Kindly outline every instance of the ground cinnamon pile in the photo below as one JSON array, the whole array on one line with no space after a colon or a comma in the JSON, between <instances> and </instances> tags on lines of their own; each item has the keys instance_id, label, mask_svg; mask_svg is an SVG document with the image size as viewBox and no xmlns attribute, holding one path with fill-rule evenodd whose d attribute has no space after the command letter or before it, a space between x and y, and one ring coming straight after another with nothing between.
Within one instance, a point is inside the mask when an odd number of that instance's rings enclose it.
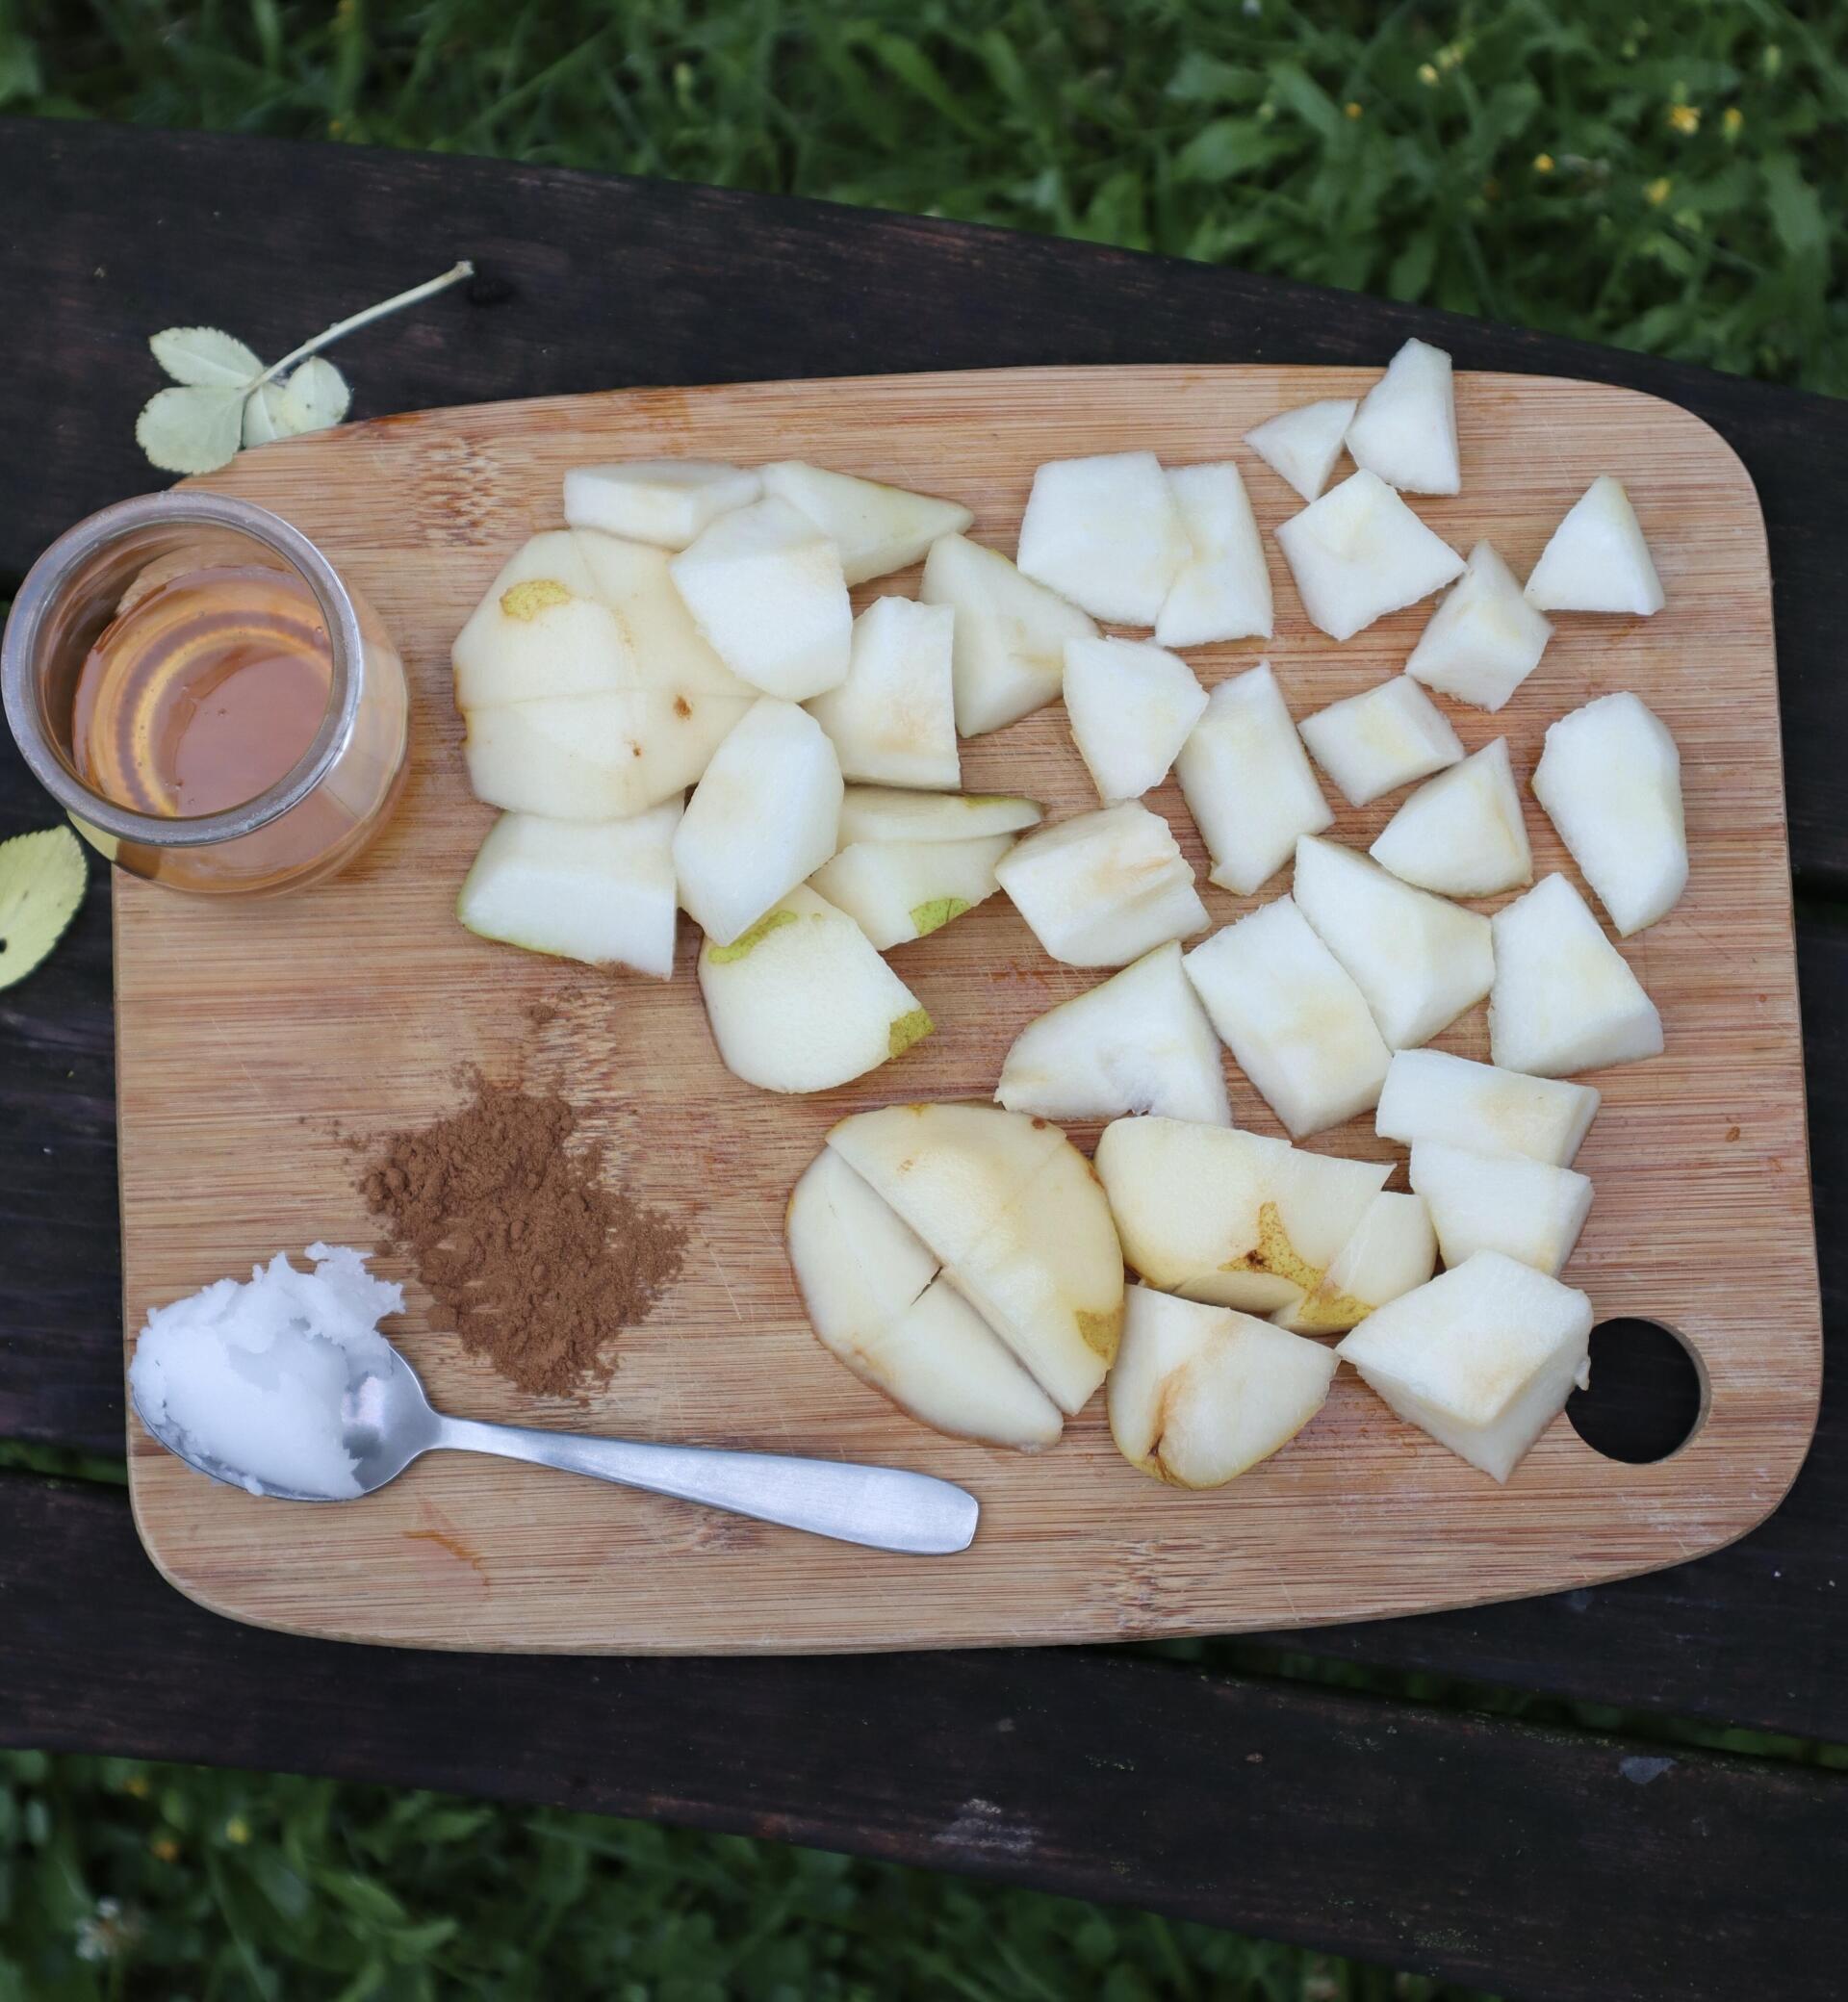
<instances>
[{"instance_id":1,"label":"ground cinnamon pile","mask_svg":"<svg viewBox=\"0 0 1848 2002\"><path fill-rule=\"evenodd\" d=\"M604 1184L602 1147L574 1142L578 1114L565 1098L472 1076L470 1103L426 1126L392 1134L379 1142L361 1178L363 1197L465 1343L526 1393L564 1396L606 1380L615 1364L613 1344L622 1327L641 1321L680 1270L686 1233L676 1221Z\"/></svg>"}]
</instances>

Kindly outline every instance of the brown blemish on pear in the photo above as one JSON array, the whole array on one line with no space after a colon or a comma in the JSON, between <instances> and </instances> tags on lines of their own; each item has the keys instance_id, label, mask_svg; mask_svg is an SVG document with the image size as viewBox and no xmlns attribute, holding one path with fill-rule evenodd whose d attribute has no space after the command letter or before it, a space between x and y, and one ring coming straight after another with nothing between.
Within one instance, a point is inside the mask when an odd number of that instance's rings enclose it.
<instances>
[{"instance_id":1,"label":"brown blemish on pear","mask_svg":"<svg viewBox=\"0 0 1848 2002\"><path fill-rule=\"evenodd\" d=\"M1124 1306L1119 1302L1113 1310L1079 1310L1075 1316L1077 1329L1084 1343L1108 1363L1114 1362L1118 1348L1124 1318Z\"/></svg>"},{"instance_id":2,"label":"brown blemish on pear","mask_svg":"<svg viewBox=\"0 0 1848 2002\"><path fill-rule=\"evenodd\" d=\"M1249 1251L1219 1268L1224 1271L1263 1273L1275 1276L1300 1288L1306 1294L1313 1294L1321 1284L1326 1270L1309 1263L1296 1248L1283 1226L1278 1204L1268 1200L1260 1205L1258 1220L1258 1244Z\"/></svg>"}]
</instances>

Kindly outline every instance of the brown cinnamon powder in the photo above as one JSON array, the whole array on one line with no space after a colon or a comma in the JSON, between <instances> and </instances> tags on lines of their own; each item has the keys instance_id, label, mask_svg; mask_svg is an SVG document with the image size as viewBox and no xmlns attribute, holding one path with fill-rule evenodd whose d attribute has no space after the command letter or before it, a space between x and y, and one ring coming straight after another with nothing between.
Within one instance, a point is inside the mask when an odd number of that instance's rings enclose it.
<instances>
[{"instance_id":1,"label":"brown cinnamon powder","mask_svg":"<svg viewBox=\"0 0 1848 2002\"><path fill-rule=\"evenodd\" d=\"M523 1390L536 1395L572 1396L605 1381L616 1364L613 1344L622 1327L642 1321L680 1270L687 1232L670 1218L605 1185L602 1146L574 1141L578 1116L557 1092L537 1092L470 1075L471 1100L458 1112L424 1126L388 1135L378 1144L359 1184L368 1206L384 1223L393 1248L409 1260L462 1341Z\"/></svg>"}]
</instances>

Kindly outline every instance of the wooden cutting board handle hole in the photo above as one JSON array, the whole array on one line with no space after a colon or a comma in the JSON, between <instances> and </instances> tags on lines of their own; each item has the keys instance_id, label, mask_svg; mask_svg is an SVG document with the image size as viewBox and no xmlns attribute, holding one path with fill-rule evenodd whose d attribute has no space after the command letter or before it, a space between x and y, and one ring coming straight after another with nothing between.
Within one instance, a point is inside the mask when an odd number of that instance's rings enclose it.
<instances>
[{"instance_id":1,"label":"wooden cutting board handle hole","mask_svg":"<svg viewBox=\"0 0 1848 2002\"><path fill-rule=\"evenodd\" d=\"M1687 1445L1705 1423L1711 1400L1707 1374L1697 1349L1682 1334L1663 1322L1626 1317L1595 1325L1590 1336L1591 1387L1574 1393L1567 1404L1568 1418L1581 1439L1604 1457L1630 1464L1647 1464L1665 1459Z\"/></svg>"}]
</instances>

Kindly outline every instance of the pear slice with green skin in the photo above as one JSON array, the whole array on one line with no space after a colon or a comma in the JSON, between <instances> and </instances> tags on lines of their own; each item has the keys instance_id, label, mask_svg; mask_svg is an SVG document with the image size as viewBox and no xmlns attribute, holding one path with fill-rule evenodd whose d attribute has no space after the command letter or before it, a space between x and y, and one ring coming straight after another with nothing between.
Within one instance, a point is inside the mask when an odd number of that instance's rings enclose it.
<instances>
[{"instance_id":1,"label":"pear slice with green skin","mask_svg":"<svg viewBox=\"0 0 1848 2002\"><path fill-rule=\"evenodd\" d=\"M1562 1410L1572 1390L1588 1382L1588 1341L1594 1314L1587 1296L1500 1253L1485 1250L1375 1311L1342 1340L1336 1350L1396 1412L1498 1481L1505 1482L1521 1459Z\"/></svg>"},{"instance_id":2,"label":"pear slice with green skin","mask_svg":"<svg viewBox=\"0 0 1848 2002\"><path fill-rule=\"evenodd\" d=\"M778 461L759 468L763 489L800 511L838 547L845 581L852 586L917 562L939 537L966 530L974 519L970 510L962 504L796 461Z\"/></svg>"},{"instance_id":3,"label":"pear slice with green skin","mask_svg":"<svg viewBox=\"0 0 1848 2002\"><path fill-rule=\"evenodd\" d=\"M644 685L629 626L602 597L575 534L554 530L530 539L507 561L451 645L456 706L464 711L504 704L630 691Z\"/></svg>"},{"instance_id":4,"label":"pear slice with green skin","mask_svg":"<svg viewBox=\"0 0 1848 2002\"><path fill-rule=\"evenodd\" d=\"M852 784L846 787L840 813L839 840L842 847L860 842L940 842L971 840L1016 833L1040 823L1044 809L1036 802L1021 796L928 792L885 785Z\"/></svg>"},{"instance_id":5,"label":"pear slice with green skin","mask_svg":"<svg viewBox=\"0 0 1848 2002\"><path fill-rule=\"evenodd\" d=\"M874 945L882 951L929 935L997 892L995 866L1014 845L1014 836L1005 834L961 842L881 842L849 844L809 879L814 888L856 919Z\"/></svg>"},{"instance_id":6,"label":"pear slice with green skin","mask_svg":"<svg viewBox=\"0 0 1848 2002\"><path fill-rule=\"evenodd\" d=\"M1293 1306L1277 1310L1270 1318L1278 1324L1304 1335L1347 1332L1380 1306L1429 1280L1435 1268L1438 1244L1426 1204L1417 1194L1382 1191L1373 1196L1353 1234L1329 1265L1319 1284Z\"/></svg>"},{"instance_id":7,"label":"pear slice with green skin","mask_svg":"<svg viewBox=\"0 0 1848 2002\"><path fill-rule=\"evenodd\" d=\"M822 1091L848 1082L905 1053L933 1030L931 1017L851 919L804 886L798 886L736 939L721 947L708 940L699 956L698 976L719 1055L734 1075L766 1091L795 1094Z\"/></svg>"},{"instance_id":8,"label":"pear slice with green skin","mask_svg":"<svg viewBox=\"0 0 1848 2002\"><path fill-rule=\"evenodd\" d=\"M1166 1482L1192 1490L1222 1486L1287 1445L1322 1408L1337 1364L1332 1350L1247 1315L1188 1300L1140 1285L1127 1289L1122 1342L1108 1383L1107 1405L1113 1440L1130 1464Z\"/></svg>"},{"instance_id":9,"label":"pear slice with green skin","mask_svg":"<svg viewBox=\"0 0 1848 2002\"><path fill-rule=\"evenodd\" d=\"M1203 1301L1262 1315L1294 1308L1304 1295L1314 1292L1391 1172L1391 1164L1358 1162L1309 1152L1269 1136L1147 1116L1114 1121L1100 1137L1095 1161L1130 1268L1153 1286Z\"/></svg>"},{"instance_id":10,"label":"pear slice with green skin","mask_svg":"<svg viewBox=\"0 0 1848 2002\"><path fill-rule=\"evenodd\" d=\"M664 979L673 972L678 907L671 843L682 810L678 798L631 819L598 823L554 821L526 814L504 813L486 837L458 897L457 916L466 928L481 937L533 951L603 965L622 965Z\"/></svg>"}]
</instances>

